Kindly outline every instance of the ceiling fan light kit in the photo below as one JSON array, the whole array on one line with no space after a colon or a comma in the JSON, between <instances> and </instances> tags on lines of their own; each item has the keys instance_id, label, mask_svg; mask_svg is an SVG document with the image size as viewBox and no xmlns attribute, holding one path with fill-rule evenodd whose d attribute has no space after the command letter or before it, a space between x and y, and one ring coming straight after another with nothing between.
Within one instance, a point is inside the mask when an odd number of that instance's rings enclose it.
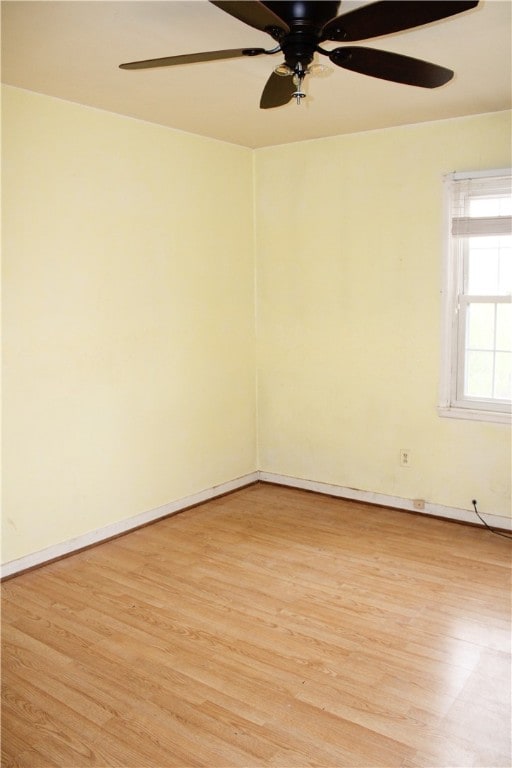
<instances>
[{"instance_id":1,"label":"ceiling fan light kit","mask_svg":"<svg viewBox=\"0 0 512 768\"><path fill-rule=\"evenodd\" d=\"M255 0L225 1L209 0L214 6L254 28L267 33L278 44L269 49L259 48L230 49L165 57L121 64L121 69L144 69L252 56L283 54L285 60L274 68L263 90L259 108L266 109L282 106L294 99L299 105L306 95L302 87L306 76L325 66L312 63L316 53L326 56L335 66L358 73L393 82L426 88L438 88L453 78L453 71L433 63L391 52L363 46L343 45L330 50L323 48L321 44L327 42L351 43L391 34L432 23L475 8L479 0L380 0L359 7L342 15L338 15L340 2L329 0L277 0L273 2L259 2Z\"/></svg>"}]
</instances>

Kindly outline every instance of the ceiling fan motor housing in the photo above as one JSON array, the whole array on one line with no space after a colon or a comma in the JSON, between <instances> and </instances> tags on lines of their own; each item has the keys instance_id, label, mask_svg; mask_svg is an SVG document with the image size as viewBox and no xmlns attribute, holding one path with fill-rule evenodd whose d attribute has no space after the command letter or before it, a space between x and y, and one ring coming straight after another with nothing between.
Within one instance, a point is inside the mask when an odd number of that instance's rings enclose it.
<instances>
[{"instance_id":1,"label":"ceiling fan motor housing","mask_svg":"<svg viewBox=\"0 0 512 768\"><path fill-rule=\"evenodd\" d=\"M287 23L290 29L295 21L307 22L321 28L330 20L336 17L339 9L340 2L330 0L326 2L319 2L316 0L292 0L288 2L276 0L264 3L273 13Z\"/></svg>"},{"instance_id":2,"label":"ceiling fan motor housing","mask_svg":"<svg viewBox=\"0 0 512 768\"><path fill-rule=\"evenodd\" d=\"M280 18L288 24L290 31L286 34L280 34L279 41L285 57L285 63L294 72L300 63L304 71L312 61L316 50L321 38L321 31L327 22L336 17L340 2L321 2L297 0L290 2L267 2L266 5Z\"/></svg>"}]
</instances>

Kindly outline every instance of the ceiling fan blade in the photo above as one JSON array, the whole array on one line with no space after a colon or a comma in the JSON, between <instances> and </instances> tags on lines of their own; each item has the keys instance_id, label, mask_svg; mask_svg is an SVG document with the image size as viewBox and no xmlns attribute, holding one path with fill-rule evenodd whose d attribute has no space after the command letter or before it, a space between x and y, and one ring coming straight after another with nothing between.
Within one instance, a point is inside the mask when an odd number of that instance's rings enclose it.
<instances>
[{"instance_id":1,"label":"ceiling fan blade","mask_svg":"<svg viewBox=\"0 0 512 768\"><path fill-rule=\"evenodd\" d=\"M296 89L291 76L281 76L273 72L268 79L262 94L260 102L260 108L265 109L282 106L288 103L291 99Z\"/></svg>"},{"instance_id":2,"label":"ceiling fan blade","mask_svg":"<svg viewBox=\"0 0 512 768\"><path fill-rule=\"evenodd\" d=\"M275 39L279 39L282 33L289 32L289 26L263 3L255 0L230 1L216 0L209 0L212 4L241 21L259 30L269 32Z\"/></svg>"},{"instance_id":3,"label":"ceiling fan blade","mask_svg":"<svg viewBox=\"0 0 512 768\"><path fill-rule=\"evenodd\" d=\"M322 32L322 41L328 40L339 41L353 41L364 40L409 29L433 22L468 10L478 5L478 0L457 0L453 1L443 0L381 0L362 6L332 20L325 26Z\"/></svg>"},{"instance_id":4,"label":"ceiling fan blade","mask_svg":"<svg viewBox=\"0 0 512 768\"><path fill-rule=\"evenodd\" d=\"M249 56L253 56L265 53L265 49L261 48L231 49L174 56L131 62L118 65L122 69L143 69L155 67L162 67L226 59L240 57L245 55Z\"/></svg>"},{"instance_id":5,"label":"ceiling fan blade","mask_svg":"<svg viewBox=\"0 0 512 768\"><path fill-rule=\"evenodd\" d=\"M349 70L374 77L390 81L428 88L435 88L443 85L453 77L453 71L437 65L421 60L390 52L363 47L347 46L334 49L329 55L330 60L336 65Z\"/></svg>"}]
</instances>

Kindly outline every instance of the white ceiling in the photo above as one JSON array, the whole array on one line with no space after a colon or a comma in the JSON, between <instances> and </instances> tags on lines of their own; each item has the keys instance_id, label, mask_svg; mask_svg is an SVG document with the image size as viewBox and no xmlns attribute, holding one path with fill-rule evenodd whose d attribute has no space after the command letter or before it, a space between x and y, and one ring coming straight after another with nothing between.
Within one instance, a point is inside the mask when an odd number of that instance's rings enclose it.
<instances>
[{"instance_id":1,"label":"white ceiling","mask_svg":"<svg viewBox=\"0 0 512 768\"><path fill-rule=\"evenodd\" d=\"M270 37L240 22L204 0L167 1L139 0L78 0L56 1L5 0L2 4L2 81L11 85L190 132L254 148L263 146L399 125L501 110L511 108L511 0L482 0L477 8L449 19L406 32L368 41L367 45L427 60L455 70L455 78L443 87L431 90L386 82L334 67L327 77L305 79L308 96L299 107L294 102L273 110L259 110L259 97L272 68L282 61L280 54L146 70L124 71L117 67L122 62L219 49L275 46ZM340 8L341 14L364 3L345 0ZM325 44L326 49L337 47L339 43Z\"/></svg>"}]
</instances>

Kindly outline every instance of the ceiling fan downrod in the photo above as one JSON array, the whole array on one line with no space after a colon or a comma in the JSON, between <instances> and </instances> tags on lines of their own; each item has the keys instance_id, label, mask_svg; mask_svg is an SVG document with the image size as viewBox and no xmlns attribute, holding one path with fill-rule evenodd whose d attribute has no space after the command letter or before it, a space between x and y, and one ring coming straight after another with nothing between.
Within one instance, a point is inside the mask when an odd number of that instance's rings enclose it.
<instances>
[{"instance_id":1,"label":"ceiling fan downrod","mask_svg":"<svg viewBox=\"0 0 512 768\"><path fill-rule=\"evenodd\" d=\"M296 88L292 95L296 100L297 105L300 105L302 100L306 97L306 93L302 89L303 84L306 72L302 66L301 62L297 62L294 73L292 77L293 82Z\"/></svg>"}]
</instances>

